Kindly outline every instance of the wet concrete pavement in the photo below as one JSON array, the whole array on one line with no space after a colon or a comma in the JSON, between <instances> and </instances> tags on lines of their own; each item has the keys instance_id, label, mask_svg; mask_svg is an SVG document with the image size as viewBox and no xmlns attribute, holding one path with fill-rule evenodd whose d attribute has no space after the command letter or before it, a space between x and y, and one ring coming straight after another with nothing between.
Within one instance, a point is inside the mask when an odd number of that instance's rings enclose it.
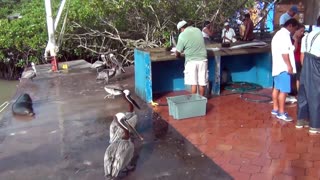
<instances>
[{"instance_id":1,"label":"wet concrete pavement","mask_svg":"<svg viewBox=\"0 0 320 180\"><path fill-rule=\"evenodd\" d=\"M196 146L199 150L205 154L237 180L320 180L320 135L308 134L308 128L295 129L295 125L297 118L296 114L297 110L297 104L286 103L286 109L289 115L293 116L294 121L290 122L286 122L278 119L270 113L273 105L269 102L251 102L241 98L239 93L227 92L213 98L208 99L206 116L185 119L178 121L168 114L168 106L159 106L153 109L180 133ZM254 94L244 96L256 100L266 100L265 96L257 96L258 94L271 96L272 89L263 89ZM166 97L171 96L175 96L190 93L185 91L177 91L161 95L153 100L160 103L166 102Z\"/></svg>"},{"instance_id":2,"label":"wet concrete pavement","mask_svg":"<svg viewBox=\"0 0 320 180\"><path fill-rule=\"evenodd\" d=\"M13 116L11 112L11 106L7 108L4 116L0 121L0 179L62 179L104 179L103 164L103 157L109 141L109 126L116 112L127 110L127 103L120 97L113 99L102 99L106 94L103 89L104 84L96 81L96 73L83 61L74 61L69 66L69 72L53 73L48 72L50 67L46 65L38 66L39 75L32 81L25 80L20 83L16 94L11 103L22 93L28 93L33 100L33 107L36 115L32 118ZM227 173L218 166L209 158L201 152L169 124L159 116L146 104L134 95L134 73L132 67L127 69L126 73L111 81L110 83L119 83L131 90L133 97L141 105L142 109L137 111L139 119L137 127L138 132L144 137L144 142L134 138L135 150L135 159L136 169L120 179L140 180L165 179L233 179Z\"/></svg>"}]
</instances>

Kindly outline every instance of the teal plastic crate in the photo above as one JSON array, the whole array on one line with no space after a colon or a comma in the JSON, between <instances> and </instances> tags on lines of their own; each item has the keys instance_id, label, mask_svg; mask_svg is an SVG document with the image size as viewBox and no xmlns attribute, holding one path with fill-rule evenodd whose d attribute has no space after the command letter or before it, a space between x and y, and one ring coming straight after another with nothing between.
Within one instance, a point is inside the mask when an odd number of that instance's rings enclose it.
<instances>
[{"instance_id":1,"label":"teal plastic crate","mask_svg":"<svg viewBox=\"0 0 320 180\"><path fill-rule=\"evenodd\" d=\"M198 94L191 94L189 95L183 95L171 97L167 97L167 100L169 108L169 115L173 116L174 119L182 119L200 116L204 116L206 113L207 98Z\"/></svg>"}]
</instances>

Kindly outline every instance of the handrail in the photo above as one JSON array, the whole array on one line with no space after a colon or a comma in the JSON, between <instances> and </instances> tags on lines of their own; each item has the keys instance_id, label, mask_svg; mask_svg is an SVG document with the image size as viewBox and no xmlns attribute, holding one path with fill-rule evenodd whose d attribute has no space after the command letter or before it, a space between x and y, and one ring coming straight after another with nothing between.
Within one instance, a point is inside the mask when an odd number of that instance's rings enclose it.
<instances>
[{"instance_id":1,"label":"handrail","mask_svg":"<svg viewBox=\"0 0 320 180\"><path fill-rule=\"evenodd\" d=\"M0 110L0 114L9 104L8 100L7 102L6 100L1 106L0 104L0 108L3 108Z\"/></svg>"}]
</instances>

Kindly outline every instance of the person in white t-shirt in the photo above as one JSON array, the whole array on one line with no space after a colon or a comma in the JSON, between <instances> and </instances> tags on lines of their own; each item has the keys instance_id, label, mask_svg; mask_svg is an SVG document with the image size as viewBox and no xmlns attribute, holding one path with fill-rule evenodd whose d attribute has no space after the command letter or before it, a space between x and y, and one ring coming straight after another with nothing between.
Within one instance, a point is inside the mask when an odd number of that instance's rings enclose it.
<instances>
[{"instance_id":1,"label":"person in white t-shirt","mask_svg":"<svg viewBox=\"0 0 320 180\"><path fill-rule=\"evenodd\" d=\"M272 60L272 75L274 79L274 85L272 93L273 104L273 108L270 114L276 115L277 118L286 121L292 121L292 119L285 111L285 101L287 94L291 92L291 74L296 73L295 65L294 52L294 47L291 40L290 35L294 34L298 27L299 23L297 20L292 18L287 21L283 26L273 37L271 42Z\"/></svg>"},{"instance_id":2,"label":"person in white t-shirt","mask_svg":"<svg viewBox=\"0 0 320 180\"><path fill-rule=\"evenodd\" d=\"M224 25L224 29L222 31L222 42L225 43L229 43L233 42L233 43L237 41L236 39L236 35L234 29L232 28L230 28L229 24L227 21Z\"/></svg>"},{"instance_id":3,"label":"person in white t-shirt","mask_svg":"<svg viewBox=\"0 0 320 180\"><path fill-rule=\"evenodd\" d=\"M317 26L313 28L311 32L303 37L301 43L301 52L302 68L300 78L300 83L298 95L298 108L296 128L309 127L309 133L313 134L320 133L320 71L320 15L317 20Z\"/></svg>"}]
</instances>

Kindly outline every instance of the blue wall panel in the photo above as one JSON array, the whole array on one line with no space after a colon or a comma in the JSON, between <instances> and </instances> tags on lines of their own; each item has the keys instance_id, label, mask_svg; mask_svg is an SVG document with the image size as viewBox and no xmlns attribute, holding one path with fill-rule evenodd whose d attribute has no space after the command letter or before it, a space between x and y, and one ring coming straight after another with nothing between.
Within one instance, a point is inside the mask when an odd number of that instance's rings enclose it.
<instances>
[{"instance_id":1,"label":"blue wall panel","mask_svg":"<svg viewBox=\"0 0 320 180\"><path fill-rule=\"evenodd\" d=\"M150 54L146 52L135 49L134 52L135 66L134 64L135 72L135 93L147 102L151 102L152 100L152 89L151 70L151 65Z\"/></svg>"}]
</instances>

